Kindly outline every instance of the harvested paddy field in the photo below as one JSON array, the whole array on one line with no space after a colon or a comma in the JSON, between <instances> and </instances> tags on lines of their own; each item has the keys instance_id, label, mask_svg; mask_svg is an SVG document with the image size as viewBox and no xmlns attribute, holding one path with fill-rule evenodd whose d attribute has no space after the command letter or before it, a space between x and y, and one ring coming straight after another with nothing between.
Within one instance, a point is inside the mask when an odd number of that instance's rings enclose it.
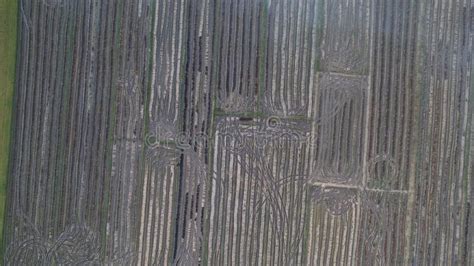
<instances>
[{"instance_id":1,"label":"harvested paddy field","mask_svg":"<svg viewBox=\"0 0 474 266\"><path fill-rule=\"evenodd\" d=\"M1 86L0 202L5 206L2 255L4 265L474 265L474 62L474 2L470 0L136 0L19 0L17 6L8 0L0 0L0 12L13 22L0 24ZM1 201L3 181L8 179L6 203Z\"/></svg>"}]
</instances>

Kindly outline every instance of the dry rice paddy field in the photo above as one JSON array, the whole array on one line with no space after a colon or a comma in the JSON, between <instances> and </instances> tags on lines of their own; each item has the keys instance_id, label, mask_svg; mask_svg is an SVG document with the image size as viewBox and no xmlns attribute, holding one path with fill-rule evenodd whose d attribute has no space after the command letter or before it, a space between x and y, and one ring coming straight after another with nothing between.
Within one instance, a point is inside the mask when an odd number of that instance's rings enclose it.
<instances>
[{"instance_id":1,"label":"dry rice paddy field","mask_svg":"<svg viewBox=\"0 0 474 266\"><path fill-rule=\"evenodd\" d=\"M472 0L159 0L19 0L18 5L18 36L14 106L3 103L10 98L0 97L1 115L13 111L13 136L2 133L2 144L11 141L11 152L0 146L0 177L7 168L3 164L10 157L3 245L4 265L474 265L474 74L473 70L474 4ZM1 75L2 86L14 82Z\"/></svg>"}]
</instances>

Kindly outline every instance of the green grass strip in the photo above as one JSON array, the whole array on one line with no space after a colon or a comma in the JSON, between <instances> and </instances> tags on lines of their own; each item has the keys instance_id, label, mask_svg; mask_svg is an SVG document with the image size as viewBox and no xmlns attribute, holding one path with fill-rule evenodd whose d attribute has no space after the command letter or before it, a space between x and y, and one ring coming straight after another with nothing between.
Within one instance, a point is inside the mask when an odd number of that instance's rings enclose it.
<instances>
[{"instance_id":1,"label":"green grass strip","mask_svg":"<svg viewBox=\"0 0 474 266\"><path fill-rule=\"evenodd\" d=\"M5 207L7 181L10 147L10 141L12 134L12 120L13 102L15 78L16 46L17 36L17 0L0 0L0 233L3 240L3 230ZM1 240L0 247L0 257L3 261L4 248Z\"/></svg>"}]
</instances>

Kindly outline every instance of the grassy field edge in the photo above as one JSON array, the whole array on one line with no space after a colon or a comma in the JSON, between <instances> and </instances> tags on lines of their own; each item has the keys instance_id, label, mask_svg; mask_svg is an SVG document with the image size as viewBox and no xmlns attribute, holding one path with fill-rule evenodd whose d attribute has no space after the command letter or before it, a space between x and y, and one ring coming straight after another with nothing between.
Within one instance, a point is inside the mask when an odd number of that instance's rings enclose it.
<instances>
[{"instance_id":1,"label":"grassy field edge","mask_svg":"<svg viewBox=\"0 0 474 266\"><path fill-rule=\"evenodd\" d=\"M10 143L12 135L12 119L14 103L14 95L16 56L17 28L18 2L14 0L0 0L0 90L0 231L2 240L0 244L0 256L3 262L4 255L3 226L5 218L5 214L7 187L7 178L9 170L10 147Z\"/></svg>"}]
</instances>

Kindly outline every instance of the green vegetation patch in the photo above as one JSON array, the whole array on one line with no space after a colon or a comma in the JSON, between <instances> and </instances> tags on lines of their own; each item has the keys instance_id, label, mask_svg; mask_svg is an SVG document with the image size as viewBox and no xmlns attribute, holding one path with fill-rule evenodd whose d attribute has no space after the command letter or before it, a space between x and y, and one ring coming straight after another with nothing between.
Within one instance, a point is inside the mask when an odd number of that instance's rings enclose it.
<instances>
[{"instance_id":1,"label":"green vegetation patch","mask_svg":"<svg viewBox=\"0 0 474 266\"><path fill-rule=\"evenodd\" d=\"M15 77L16 46L17 36L17 0L0 0L0 231L3 237L3 227L5 207L6 191L7 184L8 166L10 147L10 141L12 134L12 121L13 101ZM0 256L3 257L3 245L0 243Z\"/></svg>"}]
</instances>

